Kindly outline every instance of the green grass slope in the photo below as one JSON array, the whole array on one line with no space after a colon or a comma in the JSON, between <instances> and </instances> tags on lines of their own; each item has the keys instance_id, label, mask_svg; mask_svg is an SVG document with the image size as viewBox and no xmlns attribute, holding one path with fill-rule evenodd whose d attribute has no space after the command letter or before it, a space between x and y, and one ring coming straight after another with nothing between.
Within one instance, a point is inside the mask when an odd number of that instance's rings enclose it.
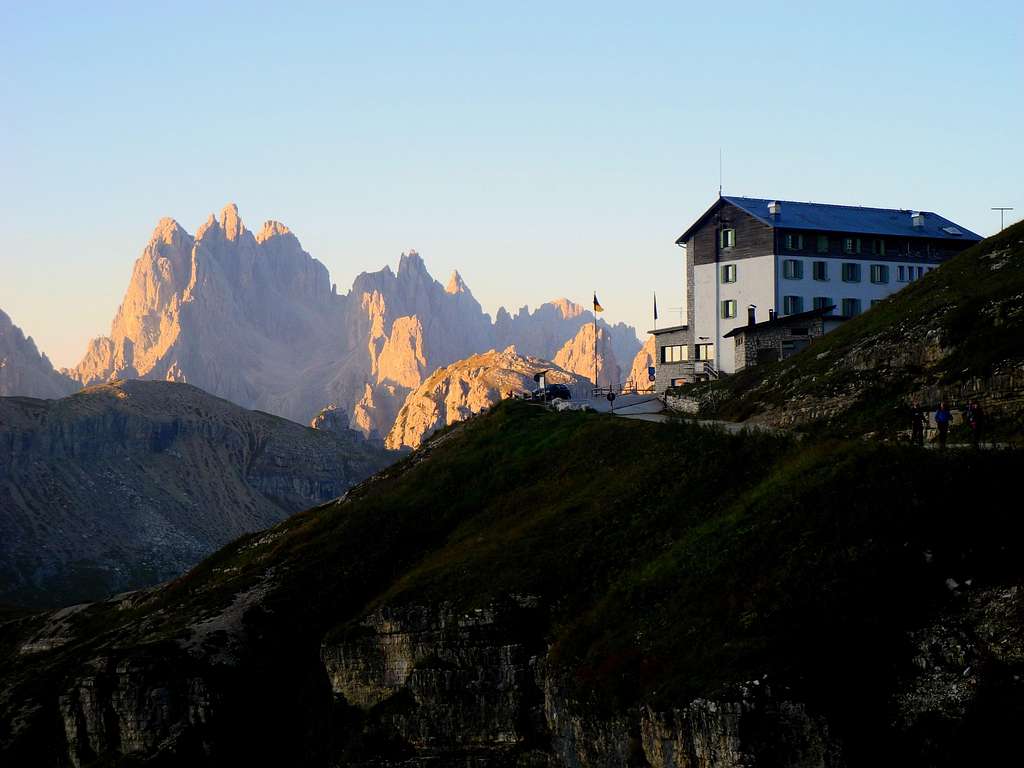
<instances>
[{"instance_id":1,"label":"green grass slope","mask_svg":"<svg viewBox=\"0 0 1024 768\"><path fill-rule=\"evenodd\" d=\"M763 434L732 436L686 424L662 425L580 413L559 414L508 401L490 413L437 434L424 448L336 502L295 516L266 533L242 537L175 582L125 601L97 604L68 617L64 645L27 656L18 651L48 617L0 614L0 759L55 764L60 740L59 694L98 655L152 665L164 675L203 679L214 692L221 717L213 724L194 726L214 749L165 759L319 765L338 750L337 710L325 682L318 651L324 639L345 634L374 606L448 602L470 609L517 593L537 596L546 611L536 631L551 648L549 661L595 706L622 711L643 702L667 708L764 674L827 715L852 764L868 765L881 753L904 756L905 764L929 764L937 743L948 764L1014 736L1009 724L1024 713L1024 658L992 677L1000 682L978 693L967 716L922 735L893 728L893 692L912 667L907 633L965 609L965 592L949 590L946 580L970 581L973 592L1019 585L1024 523L1016 509L978 502L979 489L996 494L1024 469L1017 452L970 452L954 456L864 442L802 442ZM181 649L201 621L223 614L257 589L261 596L241 617L242 633L208 634L200 657Z\"/></svg>"},{"instance_id":2,"label":"green grass slope","mask_svg":"<svg viewBox=\"0 0 1024 768\"><path fill-rule=\"evenodd\" d=\"M816 342L802 353L779 363L757 366L714 384L687 388L687 392L716 404L707 411L731 419L755 418L780 425L816 428L847 435L875 432L890 435L909 426L906 408L915 399L924 407L936 408L941 397L963 406L969 397L980 397L993 413L995 434L1004 438L1024 435L1024 221L972 247Z\"/></svg>"}]
</instances>

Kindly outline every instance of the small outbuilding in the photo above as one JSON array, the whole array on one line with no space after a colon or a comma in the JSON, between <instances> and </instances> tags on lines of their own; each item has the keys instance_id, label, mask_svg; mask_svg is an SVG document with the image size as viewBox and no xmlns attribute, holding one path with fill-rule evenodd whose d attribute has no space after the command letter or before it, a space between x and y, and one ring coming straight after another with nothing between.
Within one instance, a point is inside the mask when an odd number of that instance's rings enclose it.
<instances>
[{"instance_id":1,"label":"small outbuilding","mask_svg":"<svg viewBox=\"0 0 1024 768\"><path fill-rule=\"evenodd\" d=\"M725 334L724 338L732 338L734 342L735 371L764 362L771 362L784 359L801 351L818 338L837 327L848 318L832 314L836 306L831 305L804 312L780 316L771 313L768 320L756 323L754 307L748 308L748 321L746 325L737 327Z\"/></svg>"}]
</instances>

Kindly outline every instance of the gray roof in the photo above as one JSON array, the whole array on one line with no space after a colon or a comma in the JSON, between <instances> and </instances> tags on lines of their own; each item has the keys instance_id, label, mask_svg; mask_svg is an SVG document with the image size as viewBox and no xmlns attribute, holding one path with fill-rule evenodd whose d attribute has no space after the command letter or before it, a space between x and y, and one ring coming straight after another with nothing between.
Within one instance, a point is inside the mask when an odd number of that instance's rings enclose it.
<instances>
[{"instance_id":1,"label":"gray roof","mask_svg":"<svg viewBox=\"0 0 1024 768\"><path fill-rule=\"evenodd\" d=\"M684 242L696 227L723 201L738 207L767 225L778 229L827 231L869 235L909 237L971 242L982 240L981 236L935 213L922 211L925 224L920 228L912 226L912 214L919 212L905 209L889 209L731 196L723 196L676 241ZM780 213L775 218L769 215L768 205L772 202L780 203Z\"/></svg>"},{"instance_id":2,"label":"gray roof","mask_svg":"<svg viewBox=\"0 0 1024 768\"><path fill-rule=\"evenodd\" d=\"M845 316L830 314L835 310L835 305L829 305L824 307L818 308L803 312L789 315L779 315L769 320L759 322L752 325L748 324L737 327L724 334L723 338L730 338L742 333L754 333L773 328L806 321L821 317L827 320L842 321L851 319Z\"/></svg>"}]
</instances>

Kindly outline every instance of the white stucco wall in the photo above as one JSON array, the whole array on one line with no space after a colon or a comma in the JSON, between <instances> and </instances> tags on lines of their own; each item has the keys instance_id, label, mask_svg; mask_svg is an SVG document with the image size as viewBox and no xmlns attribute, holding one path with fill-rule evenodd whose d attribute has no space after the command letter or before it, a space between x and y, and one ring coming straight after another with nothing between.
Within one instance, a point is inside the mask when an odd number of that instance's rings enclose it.
<instances>
[{"instance_id":1,"label":"white stucco wall","mask_svg":"<svg viewBox=\"0 0 1024 768\"><path fill-rule=\"evenodd\" d=\"M734 372L735 357L732 339L723 339L724 334L736 327L747 324L747 306L754 303L757 307L756 316L757 321L767 320L769 309L776 309L775 256L768 255L732 261L724 259L717 264L696 265L694 269L694 303L695 307L693 343L700 344L699 336L706 336L715 343L717 367L723 372L730 373ZM737 314L735 318L725 319L720 318L720 302L731 298L737 302ZM721 266L736 264L736 283L720 283Z\"/></svg>"},{"instance_id":2,"label":"white stucco wall","mask_svg":"<svg viewBox=\"0 0 1024 768\"><path fill-rule=\"evenodd\" d=\"M813 310L813 297L820 296L831 298L836 307L836 314L842 313L842 299L860 299L863 311L869 310L871 301L887 297L911 282L898 282L898 266L934 268L936 264L923 264L919 262L886 262L867 259L850 259L778 255L777 260L777 274L775 306L780 313L784 307L784 296L791 295L803 297L803 311ZM783 262L789 258L803 263L803 279L789 279L784 277ZM844 282L842 278L842 263L858 263L861 267L861 282ZM889 282L877 284L871 282L871 264L883 264L889 267ZM825 261L828 265L828 281L813 280L813 261Z\"/></svg>"}]
</instances>

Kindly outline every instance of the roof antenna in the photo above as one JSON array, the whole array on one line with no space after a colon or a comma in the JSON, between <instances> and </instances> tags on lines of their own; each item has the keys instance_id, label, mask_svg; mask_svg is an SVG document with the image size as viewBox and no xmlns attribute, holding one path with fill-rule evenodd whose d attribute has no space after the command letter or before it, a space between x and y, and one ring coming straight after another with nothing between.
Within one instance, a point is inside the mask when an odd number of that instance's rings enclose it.
<instances>
[{"instance_id":1,"label":"roof antenna","mask_svg":"<svg viewBox=\"0 0 1024 768\"><path fill-rule=\"evenodd\" d=\"M720 146L719 157L719 188L718 193L720 199L722 196L722 150Z\"/></svg>"}]
</instances>

